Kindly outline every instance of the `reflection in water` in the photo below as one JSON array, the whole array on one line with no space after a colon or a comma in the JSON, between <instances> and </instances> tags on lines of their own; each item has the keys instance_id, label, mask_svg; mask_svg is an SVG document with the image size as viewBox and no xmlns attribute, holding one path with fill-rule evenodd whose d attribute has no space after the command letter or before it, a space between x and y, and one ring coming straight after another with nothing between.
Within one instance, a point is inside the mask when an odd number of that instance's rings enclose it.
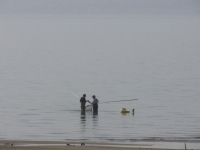
<instances>
[{"instance_id":1,"label":"reflection in water","mask_svg":"<svg viewBox=\"0 0 200 150\"><path fill-rule=\"evenodd\" d=\"M81 117L80 115L81 123L81 129L85 130L86 124L86 118L85 111L81 111Z\"/></svg>"},{"instance_id":2,"label":"reflection in water","mask_svg":"<svg viewBox=\"0 0 200 150\"><path fill-rule=\"evenodd\" d=\"M83 133L87 131L87 129L91 130L91 129L95 129L96 130L98 123L98 111L95 112L91 111L81 111L80 118L81 130ZM93 127L91 128L91 124ZM86 125L87 123L87 127Z\"/></svg>"},{"instance_id":3,"label":"reflection in water","mask_svg":"<svg viewBox=\"0 0 200 150\"><path fill-rule=\"evenodd\" d=\"M96 127L98 124L98 111L93 111L93 127Z\"/></svg>"},{"instance_id":4,"label":"reflection in water","mask_svg":"<svg viewBox=\"0 0 200 150\"><path fill-rule=\"evenodd\" d=\"M98 111L93 111L93 116L98 115Z\"/></svg>"},{"instance_id":5,"label":"reflection in water","mask_svg":"<svg viewBox=\"0 0 200 150\"><path fill-rule=\"evenodd\" d=\"M125 116L127 114L125 113L121 113L122 116Z\"/></svg>"},{"instance_id":6,"label":"reflection in water","mask_svg":"<svg viewBox=\"0 0 200 150\"><path fill-rule=\"evenodd\" d=\"M85 111L83 110L81 110L81 116L85 116Z\"/></svg>"}]
</instances>

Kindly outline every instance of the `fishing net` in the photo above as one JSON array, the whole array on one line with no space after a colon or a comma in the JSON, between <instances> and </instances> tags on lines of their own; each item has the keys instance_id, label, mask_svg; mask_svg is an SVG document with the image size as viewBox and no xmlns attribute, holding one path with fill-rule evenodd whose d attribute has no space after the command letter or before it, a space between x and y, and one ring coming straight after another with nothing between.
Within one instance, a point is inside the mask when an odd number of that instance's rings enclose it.
<instances>
[{"instance_id":1,"label":"fishing net","mask_svg":"<svg viewBox=\"0 0 200 150\"><path fill-rule=\"evenodd\" d=\"M86 111L91 111L92 109L92 105L87 105L85 108Z\"/></svg>"}]
</instances>

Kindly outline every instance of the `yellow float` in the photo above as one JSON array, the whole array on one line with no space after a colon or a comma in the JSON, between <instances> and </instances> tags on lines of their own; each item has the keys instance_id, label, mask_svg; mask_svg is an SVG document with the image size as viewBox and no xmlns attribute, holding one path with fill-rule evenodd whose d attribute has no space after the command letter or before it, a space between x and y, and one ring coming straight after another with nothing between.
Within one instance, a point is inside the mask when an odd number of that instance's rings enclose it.
<instances>
[{"instance_id":1,"label":"yellow float","mask_svg":"<svg viewBox=\"0 0 200 150\"><path fill-rule=\"evenodd\" d=\"M130 113L130 110L125 110L127 109L123 108L120 110L120 113Z\"/></svg>"}]
</instances>

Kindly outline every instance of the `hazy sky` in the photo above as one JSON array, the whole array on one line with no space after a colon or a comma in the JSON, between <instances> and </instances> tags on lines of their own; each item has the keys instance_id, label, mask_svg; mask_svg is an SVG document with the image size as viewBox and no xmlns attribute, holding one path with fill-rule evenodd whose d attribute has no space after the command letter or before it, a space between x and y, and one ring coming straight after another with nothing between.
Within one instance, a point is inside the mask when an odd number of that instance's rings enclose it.
<instances>
[{"instance_id":1,"label":"hazy sky","mask_svg":"<svg viewBox=\"0 0 200 150\"><path fill-rule=\"evenodd\" d=\"M0 0L0 15L58 15L137 15L156 15L191 16L200 16L200 0Z\"/></svg>"}]
</instances>

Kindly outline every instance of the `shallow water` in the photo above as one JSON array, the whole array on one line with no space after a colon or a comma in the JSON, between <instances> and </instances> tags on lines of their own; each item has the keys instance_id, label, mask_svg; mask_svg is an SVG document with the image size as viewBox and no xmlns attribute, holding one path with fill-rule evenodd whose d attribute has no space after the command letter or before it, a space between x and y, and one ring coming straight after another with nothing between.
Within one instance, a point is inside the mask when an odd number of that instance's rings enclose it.
<instances>
[{"instance_id":1,"label":"shallow water","mask_svg":"<svg viewBox=\"0 0 200 150\"><path fill-rule=\"evenodd\" d=\"M0 77L1 81L0 92L0 139L59 140L71 139L76 140L84 139L91 141L97 141L147 139L154 139L158 138L196 140L200 138L200 99L200 50L200 32L199 28L200 24L200 18L167 18L107 17L65 17L0 17ZM86 92L88 100L92 100L91 96L95 94L100 102L138 98L136 101L99 104L99 111L97 115L87 111L83 116L80 111L79 99L71 93L74 93L80 97ZM123 114L119 112L122 107L130 110L135 109L135 114Z\"/></svg>"}]
</instances>

